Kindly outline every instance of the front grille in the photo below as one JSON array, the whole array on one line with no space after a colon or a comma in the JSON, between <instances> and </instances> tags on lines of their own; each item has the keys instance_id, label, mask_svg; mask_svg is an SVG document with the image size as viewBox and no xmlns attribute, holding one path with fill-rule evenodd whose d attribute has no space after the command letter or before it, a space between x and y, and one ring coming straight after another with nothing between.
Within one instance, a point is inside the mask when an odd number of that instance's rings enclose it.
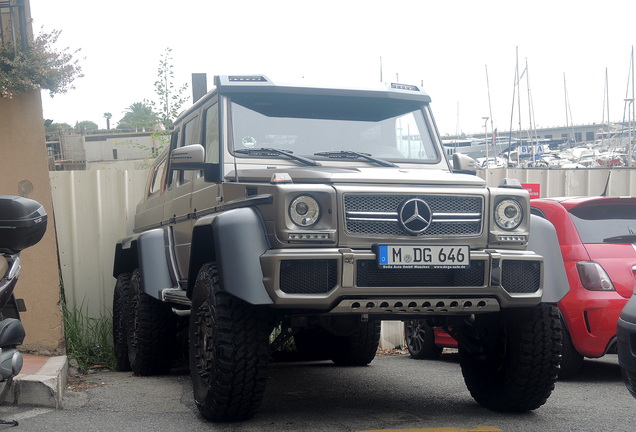
<instances>
[{"instance_id":1,"label":"front grille","mask_svg":"<svg viewBox=\"0 0 636 432\"><path fill-rule=\"evenodd\" d=\"M359 260L357 263L357 281L356 285L359 287L380 287L384 286L395 287L407 287L411 286L428 287L445 286L443 287L484 286L485 282L485 261L478 260L472 261L469 268L465 269L380 269L374 260Z\"/></svg>"},{"instance_id":2,"label":"front grille","mask_svg":"<svg viewBox=\"0 0 636 432\"><path fill-rule=\"evenodd\" d=\"M337 260L287 260L281 261L280 268L280 290L289 294L313 294L326 293L335 287L337 283Z\"/></svg>"},{"instance_id":3,"label":"front grille","mask_svg":"<svg viewBox=\"0 0 636 432\"><path fill-rule=\"evenodd\" d=\"M515 260L502 260L502 286L508 293L534 293L540 288L541 278L541 266L539 261Z\"/></svg>"},{"instance_id":4,"label":"front grille","mask_svg":"<svg viewBox=\"0 0 636 432\"><path fill-rule=\"evenodd\" d=\"M431 195L362 195L346 194L344 198L345 219L347 232L352 235L375 235L389 237L410 235L403 230L398 220L398 212L401 204L410 198L419 198L425 201L431 209L432 219L430 226L422 233L415 236L420 238L447 236L476 236L480 234L482 229L483 200L482 196Z\"/></svg>"}]
</instances>

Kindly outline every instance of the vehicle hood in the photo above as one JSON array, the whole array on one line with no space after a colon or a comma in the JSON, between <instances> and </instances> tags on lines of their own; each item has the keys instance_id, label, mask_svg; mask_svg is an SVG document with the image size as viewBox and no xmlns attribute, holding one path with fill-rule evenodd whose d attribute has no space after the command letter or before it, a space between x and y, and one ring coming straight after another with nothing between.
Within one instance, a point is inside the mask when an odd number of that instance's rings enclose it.
<instances>
[{"instance_id":1,"label":"vehicle hood","mask_svg":"<svg viewBox=\"0 0 636 432\"><path fill-rule=\"evenodd\" d=\"M628 298L633 294L635 286L636 280L632 271L632 267L636 266L636 244L586 244L584 245L589 255L591 260L598 262L608 274L617 292L623 297Z\"/></svg>"},{"instance_id":2,"label":"vehicle hood","mask_svg":"<svg viewBox=\"0 0 636 432\"><path fill-rule=\"evenodd\" d=\"M259 182L270 183L275 173L285 173L289 175L294 183L318 183L327 184L360 183L403 184L426 185L451 185L465 187L486 187L486 182L482 179L473 175L453 173L438 169L389 168L361 167L282 167L275 168L238 169L237 173L239 182ZM233 170L225 177L229 180L235 180L237 176Z\"/></svg>"}]
</instances>

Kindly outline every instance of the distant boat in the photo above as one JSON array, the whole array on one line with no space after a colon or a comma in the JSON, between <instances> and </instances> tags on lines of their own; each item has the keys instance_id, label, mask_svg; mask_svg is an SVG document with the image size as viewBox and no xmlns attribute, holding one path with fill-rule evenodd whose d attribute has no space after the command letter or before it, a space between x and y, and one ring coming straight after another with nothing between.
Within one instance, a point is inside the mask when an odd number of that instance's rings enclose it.
<instances>
[{"instance_id":1,"label":"distant boat","mask_svg":"<svg viewBox=\"0 0 636 432\"><path fill-rule=\"evenodd\" d=\"M510 148L515 148L520 144L520 140L511 137L499 136L493 140L486 144L484 139L472 139L470 138L458 140L442 140L443 145L448 156L450 156L455 152L465 154L475 159L490 157L492 155L501 155L503 151L507 150L510 145Z\"/></svg>"}]
</instances>

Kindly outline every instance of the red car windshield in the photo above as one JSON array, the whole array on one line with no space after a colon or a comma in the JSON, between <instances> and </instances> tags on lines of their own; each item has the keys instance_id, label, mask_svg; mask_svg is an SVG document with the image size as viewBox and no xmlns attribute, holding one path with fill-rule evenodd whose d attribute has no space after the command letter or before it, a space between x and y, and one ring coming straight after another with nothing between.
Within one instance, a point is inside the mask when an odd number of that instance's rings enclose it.
<instances>
[{"instance_id":1,"label":"red car windshield","mask_svg":"<svg viewBox=\"0 0 636 432\"><path fill-rule=\"evenodd\" d=\"M569 211L581 239L584 244L591 243L636 243L636 205L630 204L604 204L600 205L575 207Z\"/></svg>"}]
</instances>

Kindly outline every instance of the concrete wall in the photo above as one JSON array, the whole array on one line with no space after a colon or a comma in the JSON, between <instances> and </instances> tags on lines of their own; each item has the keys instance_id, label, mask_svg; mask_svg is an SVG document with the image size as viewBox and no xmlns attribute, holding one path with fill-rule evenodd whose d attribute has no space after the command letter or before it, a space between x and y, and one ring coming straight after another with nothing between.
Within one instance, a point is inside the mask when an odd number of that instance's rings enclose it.
<instances>
[{"instance_id":1,"label":"concrete wall","mask_svg":"<svg viewBox=\"0 0 636 432\"><path fill-rule=\"evenodd\" d=\"M0 98L0 159L2 166L0 173L0 193L8 195L22 195L40 202L46 209L48 216L48 223L46 235L37 245L21 252L22 272L16 290L16 297L25 299L27 310L21 315L26 331L26 337L22 349L43 354L51 353L58 354L64 353L62 318L60 304L60 282L59 278L54 216L48 170L47 153L44 144L45 137L40 92L24 95L16 95L12 99Z\"/></svg>"},{"instance_id":2,"label":"concrete wall","mask_svg":"<svg viewBox=\"0 0 636 432\"><path fill-rule=\"evenodd\" d=\"M99 135L84 135L84 146L87 162L95 162L121 160L142 160L150 158L152 153L152 148L157 149L163 146L161 140L145 133L129 134L127 136L114 136L105 134ZM169 141L169 135L164 140ZM63 140L67 137L62 137Z\"/></svg>"}]
</instances>

